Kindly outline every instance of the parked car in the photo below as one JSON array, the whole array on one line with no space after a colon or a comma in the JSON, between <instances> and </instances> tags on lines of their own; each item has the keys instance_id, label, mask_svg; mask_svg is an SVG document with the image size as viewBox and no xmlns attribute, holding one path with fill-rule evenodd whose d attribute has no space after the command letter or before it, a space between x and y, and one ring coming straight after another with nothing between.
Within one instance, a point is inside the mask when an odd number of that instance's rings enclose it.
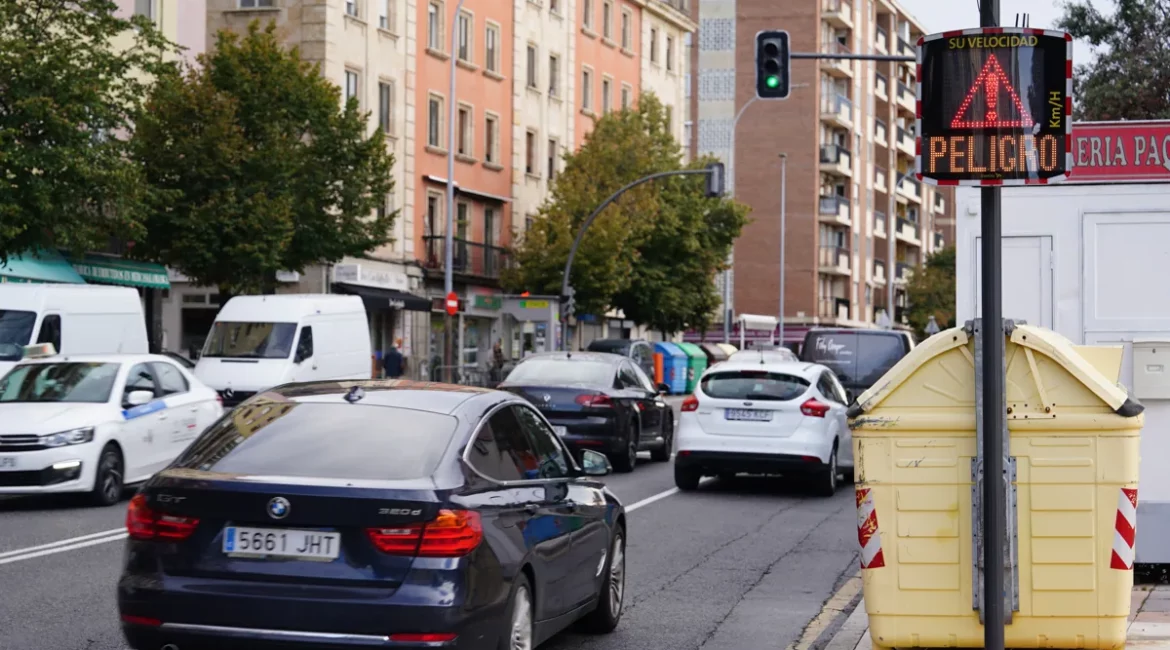
<instances>
[{"instance_id":1,"label":"parked car","mask_svg":"<svg viewBox=\"0 0 1170 650\"><path fill-rule=\"evenodd\" d=\"M829 496L835 493L842 474L851 476L853 464L851 434L847 423L845 390L826 366L799 362L766 360L761 364L722 363L706 371L695 390L682 404L679 422L678 449L674 464L675 485L682 490L695 490L704 476L730 477L742 472L760 474L794 474L803 477L818 494Z\"/></svg>"},{"instance_id":2,"label":"parked car","mask_svg":"<svg viewBox=\"0 0 1170 650\"><path fill-rule=\"evenodd\" d=\"M591 342L587 347L587 351L610 353L630 358L648 377L655 377L654 362L654 351L653 344L643 339L599 339Z\"/></svg>"},{"instance_id":3,"label":"parked car","mask_svg":"<svg viewBox=\"0 0 1170 650\"><path fill-rule=\"evenodd\" d=\"M781 347L764 349L764 348L742 350L731 355L727 362L742 363L755 363L760 364L770 362L795 362L799 361L797 355L787 348Z\"/></svg>"},{"instance_id":4,"label":"parked car","mask_svg":"<svg viewBox=\"0 0 1170 650\"><path fill-rule=\"evenodd\" d=\"M662 397L669 391L665 384L655 386L644 372L628 358L614 354L590 352L552 352L533 355L521 361L498 388L525 397L540 410L568 446L575 451L594 448L608 455L618 472L631 472L635 468L638 451L649 450L654 461L668 461L673 447L674 427L673 411Z\"/></svg>"},{"instance_id":5,"label":"parked car","mask_svg":"<svg viewBox=\"0 0 1170 650\"><path fill-rule=\"evenodd\" d=\"M444 648L459 649L532 648L576 622L599 634L613 631L621 619L625 593L626 514L619 500L598 479L610 471L605 456L587 450L579 467L541 414L523 399L500 391L428 383L362 381L289 384L250 398L205 433L173 465L150 480L131 501L126 519L129 538L116 594L123 632L130 647L139 650L166 648Z\"/></svg>"},{"instance_id":6,"label":"parked car","mask_svg":"<svg viewBox=\"0 0 1170 650\"><path fill-rule=\"evenodd\" d=\"M800 357L802 361L821 364L830 368L847 391L847 396L851 402L870 388L914 347L914 341L910 333L898 330L840 329L818 328L807 331Z\"/></svg>"}]
</instances>

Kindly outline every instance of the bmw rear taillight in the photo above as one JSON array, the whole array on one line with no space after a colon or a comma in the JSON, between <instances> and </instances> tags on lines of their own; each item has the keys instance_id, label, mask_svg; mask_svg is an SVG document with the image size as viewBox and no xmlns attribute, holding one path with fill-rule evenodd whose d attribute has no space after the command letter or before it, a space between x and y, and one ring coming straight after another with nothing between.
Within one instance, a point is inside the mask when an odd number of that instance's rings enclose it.
<instances>
[{"instance_id":1,"label":"bmw rear taillight","mask_svg":"<svg viewBox=\"0 0 1170 650\"><path fill-rule=\"evenodd\" d=\"M447 643L455 640L458 636L453 633L397 633L390 635L390 641L397 643Z\"/></svg>"},{"instance_id":2,"label":"bmw rear taillight","mask_svg":"<svg viewBox=\"0 0 1170 650\"><path fill-rule=\"evenodd\" d=\"M691 394L685 398L681 406L681 412L690 412L697 411L699 406L699 401L695 395Z\"/></svg>"},{"instance_id":3,"label":"bmw rear taillight","mask_svg":"<svg viewBox=\"0 0 1170 650\"><path fill-rule=\"evenodd\" d=\"M611 408L613 405L612 399L603 394L597 394L587 395L580 395L575 398L575 402L580 405L589 408Z\"/></svg>"},{"instance_id":4,"label":"bmw rear taillight","mask_svg":"<svg viewBox=\"0 0 1170 650\"><path fill-rule=\"evenodd\" d=\"M811 417L817 417L821 418L826 417L830 407L814 398L811 398L801 405L800 409L803 415Z\"/></svg>"},{"instance_id":5,"label":"bmw rear taillight","mask_svg":"<svg viewBox=\"0 0 1170 650\"><path fill-rule=\"evenodd\" d=\"M430 522L404 525L399 527L367 528L367 535L378 550L389 555L402 555L422 557L458 557L466 555L475 549L483 540L483 530L480 516L477 512L458 510L440 510L438 516Z\"/></svg>"},{"instance_id":6,"label":"bmw rear taillight","mask_svg":"<svg viewBox=\"0 0 1170 650\"><path fill-rule=\"evenodd\" d=\"M126 527L130 538L145 541L181 541L190 537L194 532L199 522L198 518L180 516L161 513L150 508L145 495L137 494L131 499L126 516Z\"/></svg>"}]
</instances>

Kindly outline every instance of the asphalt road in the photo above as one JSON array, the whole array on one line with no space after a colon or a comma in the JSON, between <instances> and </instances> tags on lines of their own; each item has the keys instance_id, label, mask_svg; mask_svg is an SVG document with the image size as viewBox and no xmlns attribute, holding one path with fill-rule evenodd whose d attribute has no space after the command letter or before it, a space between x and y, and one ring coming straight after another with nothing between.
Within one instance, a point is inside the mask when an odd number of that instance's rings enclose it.
<instances>
[{"instance_id":1,"label":"asphalt road","mask_svg":"<svg viewBox=\"0 0 1170 650\"><path fill-rule=\"evenodd\" d=\"M782 650L796 643L833 594L857 569L856 519L852 489L847 485L832 499L814 497L781 481L758 479L707 482L695 493L674 492L671 464L645 461L631 474L609 476L607 482L630 509L626 611L617 632L596 638L568 632L542 646L550 650L644 650L738 650L768 648ZM113 594L122 556L121 529L126 505L102 509L79 508L69 501L36 499L3 499L0 508L0 647L24 650L124 650ZM81 536L91 537L52 547Z\"/></svg>"}]
</instances>

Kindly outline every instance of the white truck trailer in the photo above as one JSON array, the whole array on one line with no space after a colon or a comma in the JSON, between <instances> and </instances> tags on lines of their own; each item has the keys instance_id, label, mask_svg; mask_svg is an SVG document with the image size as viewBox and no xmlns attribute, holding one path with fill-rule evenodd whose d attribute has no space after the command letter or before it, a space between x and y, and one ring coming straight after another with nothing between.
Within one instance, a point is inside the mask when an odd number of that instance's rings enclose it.
<instances>
[{"instance_id":1,"label":"white truck trailer","mask_svg":"<svg viewBox=\"0 0 1170 650\"><path fill-rule=\"evenodd\" d=\"M1122 346L1124 351L1120 382L1146 407L1141 449L1136 564L1170 565L1170 421L1170 122L1080 123L1073 128L1074 170L1068 183L1039 187L1014 187L1002 189L1003 279L1003 316L1055 330L1077 344ZM980 197L978 188L958 188L956 196L957 322L978 317L980 295Z\"/></svg>"}]
</instances>

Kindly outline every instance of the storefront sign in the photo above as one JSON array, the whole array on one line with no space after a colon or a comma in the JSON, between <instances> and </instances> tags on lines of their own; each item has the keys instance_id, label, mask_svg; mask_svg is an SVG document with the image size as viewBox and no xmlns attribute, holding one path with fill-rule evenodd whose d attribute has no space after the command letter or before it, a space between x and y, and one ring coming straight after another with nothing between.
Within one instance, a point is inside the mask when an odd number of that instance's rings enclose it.
<instances>
[{"instance_id":1,"label":"storefront sign","mask_svg":"<svg viewBox=\"0 0 1170 650\"><path fill-rule=\"evenodd\" d=\"M498 310L502 308L503 302L502 298L498 296L475 295L474 306L481 309Z\"/></svg>"},{"instance_id":2,"label":"storefront sign","mask_svg":"<svg viewBox=\"0 0 1170 650\"><path fill-rule=\"evenodd\" d=\"M333 265L333 282L358 285L408 292L409 288L409 281L406 273L394 270L387 265L374 263L345 263Z\"/></svg>"},{"instance_id":3,"label":"storefront sign","mask_svg":"<svg viewBox=\"0 0 1170 650\"><path fill-rule=\"evenodd\" d=\"M1073 126L1073 149L1074 168L1069 180L1075 182L1147 182L1170 181L1170 121L1135 121L1131 122L1100 122L1078 123Z\"/></svg>"},{"instance_id":4,"label":"storefront sign","mask_svg":"<svg viewBox=\"0 0 1170 650\"><path fill-rule=\"evenodd\" d=\"M1071 129L1071 38L1066 33L1034 29L997 27L962 30L927 36L919 42L919 82L917 175L921 179L937 185L1016 185L1058 182L1068 175L1073 159L1068 148Z\"/></svg>"},{"instance_id":5,"label":"storefront sign","mask_svg":"<svg viewBox=\"0 0 1170 650\"><path fill-rule=\"evenodd\" d=\"M549 306L549 301L545 300L520 300L520 307L523 309L547 309Z\"/></svg>"}]
</instances>

